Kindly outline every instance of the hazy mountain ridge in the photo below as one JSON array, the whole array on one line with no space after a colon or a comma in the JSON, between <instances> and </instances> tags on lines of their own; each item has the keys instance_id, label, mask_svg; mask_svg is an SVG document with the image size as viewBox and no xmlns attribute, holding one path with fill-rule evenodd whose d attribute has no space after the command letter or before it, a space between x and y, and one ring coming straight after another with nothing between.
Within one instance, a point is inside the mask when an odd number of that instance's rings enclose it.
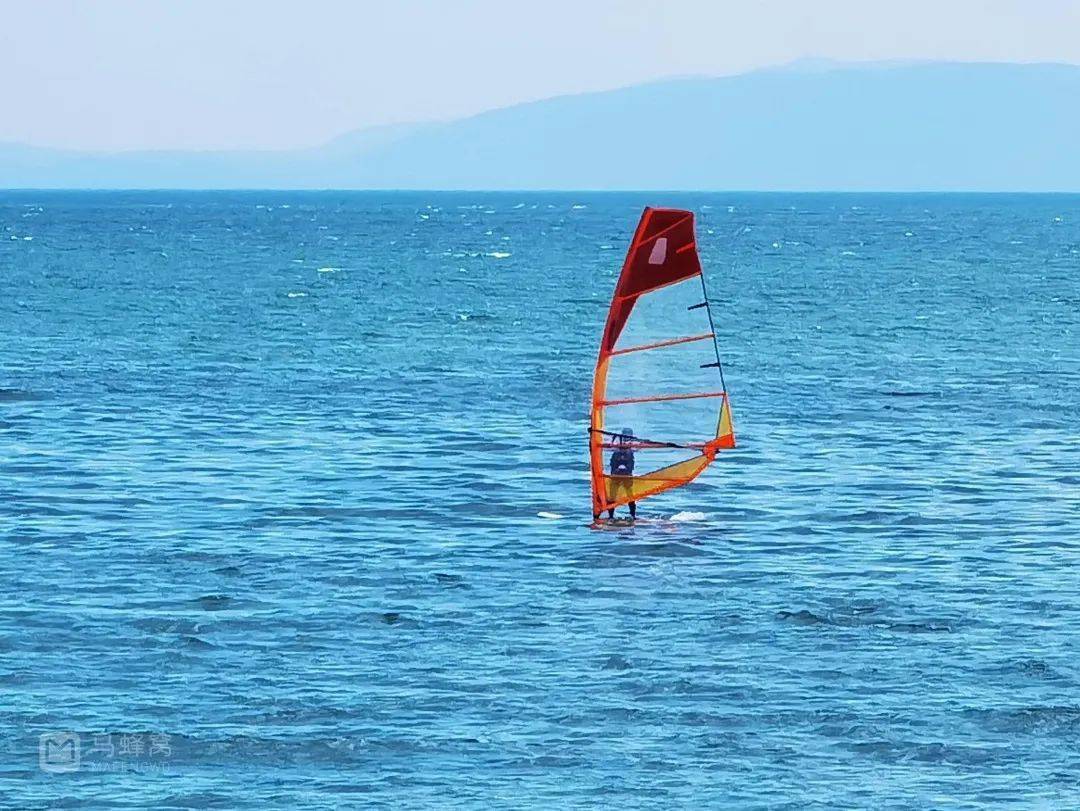
<instances>
[{"instance_id":1,"label":"hazy mountain ridge","mask_svg":"<svg viewBox=\"0 0 1080 811\"><path fill-rule=\"evenodd\" d=\"M83 153L0 144L0 187L137 188L661 189L908 190L987 190L1080 191L1080 67L1071 65L957 64L950 63L880 64L836 67L816 62L728 77L679 79L517 105L450 122L385 126L347 133L320 148L296 151Z\"/></svg>"}]
</instances>

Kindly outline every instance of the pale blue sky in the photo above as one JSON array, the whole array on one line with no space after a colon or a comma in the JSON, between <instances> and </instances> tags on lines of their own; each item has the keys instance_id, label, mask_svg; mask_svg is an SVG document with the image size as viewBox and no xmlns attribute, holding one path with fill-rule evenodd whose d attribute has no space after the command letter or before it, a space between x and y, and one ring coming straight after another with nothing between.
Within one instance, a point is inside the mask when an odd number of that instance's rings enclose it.
<instances>
[{"instance_id":1,"label":"pale blue sky","mask_svg":"<svg viewBox=\"0 0 1080 811\"><path fill-rule=\"evenodd\" d=\"M546 0L528 3L511 0L379 0L85 0L30 0L0 4L0 75L5 78L0 111L0 141L95 149L184 148L278 148L315 145L351 129L385 123L449 118L553 95L610 88L674 75L734 73L808 56L845 60L928 59L1080 62L1080 0L741 0Z\"/></svg>"}]
</instances>

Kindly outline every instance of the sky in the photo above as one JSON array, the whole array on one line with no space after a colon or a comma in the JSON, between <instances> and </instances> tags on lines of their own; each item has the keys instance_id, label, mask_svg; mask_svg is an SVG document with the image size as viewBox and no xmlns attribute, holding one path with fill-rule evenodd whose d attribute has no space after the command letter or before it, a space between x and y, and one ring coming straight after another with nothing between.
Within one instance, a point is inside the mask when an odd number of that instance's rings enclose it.
<instances>
[{"instance_id":1,"label":"sky","mask_svg":"<svg viewBox=\"0 0 1080 811\"><path fill-rule=\"evenodd\" d=\"M732 74L809 57L850 61L905 59L1080 63L1080 0L601 0L184 0L0 0L0 75L6 78L0 110L0 141L76 149L277 149L315 146L347 131L380 124L450 119L508 105L558 95L608 89L675 76Z\"/></svg>"}]
</instances>

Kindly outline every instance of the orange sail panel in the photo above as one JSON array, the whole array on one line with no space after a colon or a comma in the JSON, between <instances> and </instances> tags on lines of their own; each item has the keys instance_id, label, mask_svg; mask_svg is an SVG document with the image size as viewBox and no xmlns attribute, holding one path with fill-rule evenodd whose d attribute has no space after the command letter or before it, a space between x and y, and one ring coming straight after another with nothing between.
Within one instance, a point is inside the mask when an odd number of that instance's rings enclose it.
<instances>
[{"instance_id":1,"label":"orange sail panel","mask_svg":"<svg viewBox=\"0 0 1080 811\"><path fill-rule=\"evenodd\" d=\"M716 342L715 329L696 247L693 213L685 210L646 208L635 232L609 307L594 376L590 432L590 451L593 515L691 482L712 462L719 450L735 447L730 407Z\"/></svg>"}]
</instances>

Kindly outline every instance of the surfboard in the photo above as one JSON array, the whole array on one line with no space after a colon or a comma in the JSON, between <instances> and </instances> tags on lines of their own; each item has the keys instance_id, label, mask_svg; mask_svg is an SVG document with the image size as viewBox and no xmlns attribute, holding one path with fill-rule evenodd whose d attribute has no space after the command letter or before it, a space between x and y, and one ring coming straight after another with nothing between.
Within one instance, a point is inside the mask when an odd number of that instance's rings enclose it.
<instances>
[{"instance_id":1,"label":"surfboard","mask_svg":"<svg viewBox=\"0 0 1080 811\"><path fill-rule=\"evenodd\" d=\"M628 517L620 518L609 518L603 517L594 521L591 527L595 529L606 530L619 530L631 528L638 524L643 519L632 519Z\"/></svg>"}]
</instances>

